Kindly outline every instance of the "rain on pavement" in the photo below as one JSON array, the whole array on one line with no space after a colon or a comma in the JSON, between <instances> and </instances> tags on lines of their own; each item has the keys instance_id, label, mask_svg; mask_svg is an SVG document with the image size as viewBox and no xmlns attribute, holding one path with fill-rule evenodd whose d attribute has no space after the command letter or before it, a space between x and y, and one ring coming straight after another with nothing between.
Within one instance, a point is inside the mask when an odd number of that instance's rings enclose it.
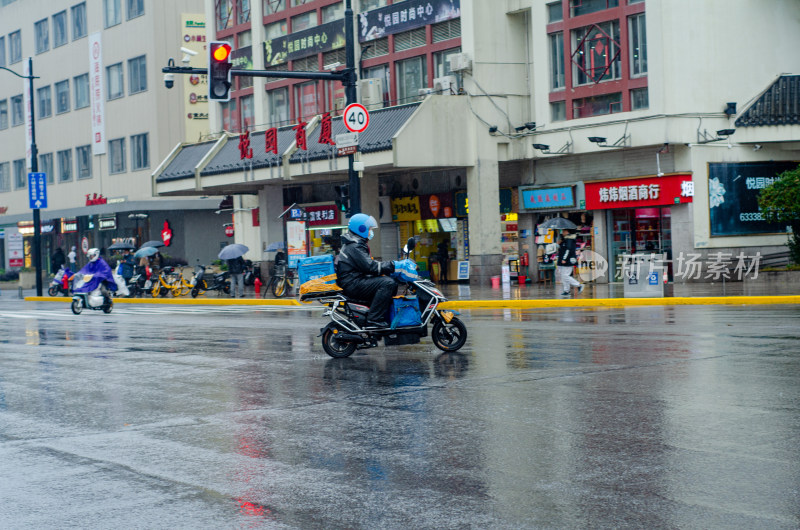
<instances>
[{"instance_id":1,"label":"rain on pavement","mask_svg":"<svg viewBox=\"0 0 800 530\"><path fill-rule=\"evenodd\" d=\"M0 528L78 527L451 528L566 528L595 527L714 528L797 528L800 524L800 335L798 306L745 306L635 307L610 309L478 310L462 312L471 335L459 353L441 354L426 336L420 344L360 351L348 359L331 359L323 353L317 334L325 322L320 310L244 307L116 306L110 316L96 311L73 316L66 304L10 302L4 299L0 317Z\"/></svg>"}]
</instances>

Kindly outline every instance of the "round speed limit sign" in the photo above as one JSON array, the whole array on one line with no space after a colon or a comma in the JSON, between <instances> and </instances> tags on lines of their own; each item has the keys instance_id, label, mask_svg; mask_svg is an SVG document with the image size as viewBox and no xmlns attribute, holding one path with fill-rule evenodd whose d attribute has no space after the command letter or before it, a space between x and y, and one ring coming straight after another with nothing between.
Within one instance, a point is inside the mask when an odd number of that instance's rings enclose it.
<instances>
[{"instance_id":1,"label":"round speed limit sign","mask_svg":"<svg viewBox=\"0 0 800 530\"><path fill-rule=\"evenodd\" d=\"M354 103L347 106L344 113L344 122L347 129L352 132L359 133L363 132L369 124L369 114L366 108L362 104Z\"/></svg>"}]
</instances>

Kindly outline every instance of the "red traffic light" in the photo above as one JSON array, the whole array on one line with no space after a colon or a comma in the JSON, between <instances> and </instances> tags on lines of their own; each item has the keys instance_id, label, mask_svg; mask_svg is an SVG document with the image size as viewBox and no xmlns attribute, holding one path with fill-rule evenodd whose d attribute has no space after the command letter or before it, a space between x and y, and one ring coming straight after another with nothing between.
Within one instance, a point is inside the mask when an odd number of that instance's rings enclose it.
<instances>
[{"instance_id":1,"label":"red traffic light","mask_svg":"<svg viewBox=\"0 0 800 530\"><path fill-rule=\"evenodd\" d=\"M227 60L230 54L231 48L229 44L212 44L212 57L217 61L223 62Z\"/></svg>"}]
</instances>

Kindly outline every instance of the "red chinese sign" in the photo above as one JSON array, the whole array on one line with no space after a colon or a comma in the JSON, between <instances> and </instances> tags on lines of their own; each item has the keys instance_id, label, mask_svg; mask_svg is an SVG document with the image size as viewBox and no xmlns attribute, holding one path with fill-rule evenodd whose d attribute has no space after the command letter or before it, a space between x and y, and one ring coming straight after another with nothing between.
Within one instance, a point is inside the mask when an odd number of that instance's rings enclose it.
<instances>
[{"instance_id":1,"label":"red chinese sign","mask_svg":"<svg viewBox=\"0 0 800 530\"><path fill-rule=\"evenodd\" d=\"M598 182L585 182L585 194L586 210L662 206L692 202L694 191L694 185L691 174L659 176Z\"/></svg>"},{"instance_id":2,"label":"red chinese sign","mask_svg":"<svg viewBox=\"0 0 800 530\"><path fill-rule=\"evenodd\" d=\"M309 206L305 207L308 218L308 225L312 227L317 226L332 226L339 225L339 216L335 205L331 204L332 205Z\"/></svg>"},{"instance_id":3,"label":"red chinese sign","mask_svg":"<svg viewBox=\"0 0 800 530\"><path fill-rule=\"evenodd\" d=\"M101 194L93 193L95 194L86 194L86 206L107 204L107 199Z\"/></svg>"},{"instance_id":4,"label":"red chinese sign","mask_svg":"<svg viewBox=\"0 0 800 530\"><path fill-rule=\"evenodd\" d=\"M277 155L278 153L278 139L277 128L272 128L265 130L265 152L267 153L271 152Z\"/></svg>"},{"instance_id":5,"label":"red chinese sign","mask_svg":"<svg viewBox=\"0 0 800 530\"><path fill-rule=\"evenodd\" d=\"M173 233L169 225L168 220L165 220L163 226L161 233L162 240L165 246L170 246Z\"/></svg>"},{"instance_id":6,"label":"red chinese sign","mask_svg":"<svg viewBox=\"0 0 800 530\"><path fill-rule=\"evenodd\" d=\"M308 123L301 121L292 129L295 130L295 138L298 149L307 150L306 133L305 127Z\"/></svg>"},{"instance_id":7,"label":"red chinese sign","mask_svg":"<svg viewBox=\"0 0 800 530\"><path fill-rule=\"evenodd\" d=\"M323 144L336 145L335 141L331 138L332 130L332 119L330 113L326 113L322 116L321 123L321 129L319 138L318 143Z\"/></svg>"},{"instance_id":8,"label":"red chinese sign","mask_svg":"<svg viewBox=\"0 0 800 530\"><path fill-rule=\"evenodd\" d=\"M253 151L250 145L250 135L249 131L245 131L245 132L239 135L239 143L240 159L251 159L253 156Z\"/></svg>"}]
</instances>

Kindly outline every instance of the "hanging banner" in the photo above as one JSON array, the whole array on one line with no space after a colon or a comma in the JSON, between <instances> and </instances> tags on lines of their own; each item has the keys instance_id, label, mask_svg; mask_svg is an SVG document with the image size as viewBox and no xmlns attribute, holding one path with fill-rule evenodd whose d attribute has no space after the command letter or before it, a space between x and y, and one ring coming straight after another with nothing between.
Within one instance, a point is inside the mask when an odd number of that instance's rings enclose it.
<instances>
[{"instance_id":1,"label":"hanging banner","mask_svg":"<svg viewBox=\"0 0 800 530\"><path fill-rule=\"evenodd\" d=\"M176 76L176 83L179 77L183 77L184 113L185 139L189 142L195 142L209 133L208 116L208 83L206 74L192 74L187 76ZM208 57L206 49L205 14L189 14L183 13L181 17L181 29L182 41L178 46L197 52L196 55L188 55L189 61L180 63L195 68L207 68Z\"/></svg>"},{"instance_id":2,"label":"hanging banner","mask_svg":"<svg viewBox=\"0 0 800 530\"><path fill-rule=\"evenodd\" d=\"M104 114L105 91L104 86L104 68L102 58L101 32L97 32L89 35L89 58L90 62L89 81L89 88L91 108L92 136L92 151L93 155L101 155L106 153L105 121Z\"/></svg>"},{"instance_id":3,"label":"hanging banner","mask_svg":"<svg viewBox=\"0 0 800 530\"><path fill-rule=\"evenodd\" d=\"M392 5L365 12L359 14L359 42L365 42L394 34L460 17L460 0L408 0L404 2L397 2Z\"/></svg>"},{"instance_id":4,"label":"hanging banner","mask_svg":"<svg viewBox=\"0 0 800 530\"><path fill-rule=\"evenodd\" d=\"M419 198L417 195L412 197L403 197L392 199L391 203L392 207L392 221L412 221L421 219Z\"/></svg>"},{"instance_id":5,"label":"hanging banner","mask_svg":"<svg viewBox=\"0 0 800 530\"><path fill-rule=\"evenodd\" d=\"M344 19L338 20L287 35L274 38L264 42L264 67L274 66L322 52L325 52L344 47L345 43Z\"/></svg>"},{"instance_id":6,"label":"hanging banner","mask_svg":"<svg viewBox=\"0 0 800 530\"><path fill-rule=\"evenodd\" d=\"M25 79L23 93L24 94L23 101L25 116L26 138L26 166L29 171L32 169L32 156L33 134L33 120L31 104L33 95L30 93L31 85L29 84L27 79ZM30 76L30 61L24 61L24 76Z\"/></svg>"},{"instance_id":7,"label":"hanging banner","mask_svg":"<svg viewBox=\"0 0 800 530\"><path fill-rule=\"evenodd\" d=\"M307 256L308 250L306 236L306 221L287 221L286 226L288 253L288 264L289 268L296 268L299 259Z\"/></svg>"}]
</instances>

